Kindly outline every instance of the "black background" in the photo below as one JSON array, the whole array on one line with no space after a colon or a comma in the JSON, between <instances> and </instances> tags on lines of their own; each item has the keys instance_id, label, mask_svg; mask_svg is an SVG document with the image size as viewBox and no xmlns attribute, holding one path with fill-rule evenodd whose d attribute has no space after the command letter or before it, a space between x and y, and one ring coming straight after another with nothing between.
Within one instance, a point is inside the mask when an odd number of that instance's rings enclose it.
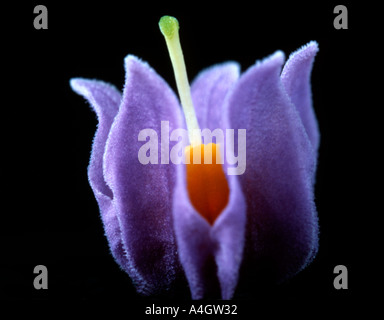
<instances>
[{"instance_id":1,"label":"black background","mask_svg":"<svg viewBox=\"0 0 384 320\"><path fill-rule=\"evenodd\" d=\"M366 247L362 240L365 230L362 217L367 214L366 185L362 161L367 151L363 133L369 126L361 109L358 75L364 73L359 49L368 43L363 24L364 8L345 3L349 11L349 30L336 30L333 26L333 9L338 3L281 4L238 1L214 4L190 2L174 5L169 2L156 6L147 1L67 2L32 2L7 9L3 37L3 95L10 98L3 101L2 128L2 178L4 189L1 228L1 300L52 301L71 301L124 300L128 306L140 314L146 305L151 305L153 300L137 296L127 274L120 270L110 254L99 215L98 207L87 180L87 167L97 120L84 99L71 91L68 80L73 77L95 78L114 84L121 90L124 79L123 58L131 53L147 61L175 89L175 84L165 43L157 24L160 17L166 14L177 16L181 26L180 34L190 80L204 67L229 60L239 61L243 72L256 61L278 50L284 51L286 56L311 40L317 40L320 49L315 61L312 77L314 105L321 131L321 144L316 189L316 201L320 222L320 246L318 255L309 267L290 281L265 293L268 301L284 301L298 309L306 301L316 302L321 309L344 302L352 305L360 299L364 275L362 268ZM35 290L33 286L33 267L40 264L46 265L49 275L49 290ZM333 268L340 264L345 265L349 272L349 290L335 290L333 286ZM33 9L39 3L48 7L48 30L35 30L33 26ZM251 297L245 301L239 301L244 310L252 310L256 300ZM256 298L264 295L255 289Z\"/></svg>"}]
</instances>

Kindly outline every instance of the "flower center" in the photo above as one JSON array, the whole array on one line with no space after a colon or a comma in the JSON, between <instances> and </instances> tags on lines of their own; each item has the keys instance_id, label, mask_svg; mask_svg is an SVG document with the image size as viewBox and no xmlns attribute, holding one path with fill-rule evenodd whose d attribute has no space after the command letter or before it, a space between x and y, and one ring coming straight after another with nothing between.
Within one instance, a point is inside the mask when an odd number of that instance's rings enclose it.
<instances>
[{"instance_id":1,"label":"flower center","mask_svg":"<svg viewBox=\"0 0 384 320\"><path fill-rule=\"evenodd\" d=\"M212 225L223 209L224 209L228 202L229 196L229 187L221 164L220 157L219 145L212 143L205 145L187 146L185 150L186 158L190 160L186 167L187 177L187 186L191 202L197 211ZM199 159L198 164L194 163L194 156L196 160L196 152ZM205 163L205 159L209 159L207 163Z\"/></svg>"},{"instance_id":2,"label":"flower center","mask_svg":"<svg viewBox=\"0 0 384 320\"><path fill-rule=\"evenodd\" d=\"M189 196L192 204L199 213L212 225L221 212L227 204L229 199L229 187L221 163L219 145L213 144L202 145L201 132L198 123L193 105L182 51L179 38L179 23L175 17L165 16L160 19L159 24L160 29L165 38L174 71L177 87L187 126L190 145L185 148L185 157L191 161L186 161L187 187Z\"/></svg>"}]
</instances>

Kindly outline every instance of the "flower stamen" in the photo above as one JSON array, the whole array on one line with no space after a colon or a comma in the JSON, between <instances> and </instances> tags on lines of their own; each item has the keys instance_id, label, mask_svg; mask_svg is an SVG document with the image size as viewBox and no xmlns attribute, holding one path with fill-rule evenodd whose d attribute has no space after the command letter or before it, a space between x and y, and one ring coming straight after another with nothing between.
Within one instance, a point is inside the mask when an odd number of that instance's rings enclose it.
<instances>
[{"instance_id":1,"label":"flower stamen","mask_svg":"<svg viewBox=\"0 0 384 320\"><path fill-rule=\"evenodd\" d=\"M183 54L180 43L179 34L179 24L176 18L169 16L163 16L159 22L160 29L165 38L172 64L176 81L178 91L186 122L189 136L190 143L192 146L201 144L202 142L199 125L196 116L191 96L190 89Z\"/></svg>"},{"instance_id":2,"label":"flower stamen","mask_svg":"<svg viewBox=\"0 0 384 320\"><path fill-rule=\"evenodd\" d=\"M202 142L201 133L196 116L192 100L182 51L179 38L179 24L176 18L169 16L163 16L159 22L160 29L165 38L172 64L176 80L177 87L187 126L190 145L185 148L186 166L186 181L190 200L195 209L212 225L225 207L229 200L229 188L220 159L220 155L219 144L212 143L205 145Z\"/></svg>"}]
</instances>

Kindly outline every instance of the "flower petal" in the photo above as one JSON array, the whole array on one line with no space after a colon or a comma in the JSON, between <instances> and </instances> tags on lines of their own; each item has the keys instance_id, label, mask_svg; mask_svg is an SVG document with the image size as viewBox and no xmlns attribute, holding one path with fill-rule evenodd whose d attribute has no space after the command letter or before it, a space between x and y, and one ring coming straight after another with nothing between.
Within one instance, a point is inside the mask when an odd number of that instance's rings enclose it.
<instances>
[{"instance_id":1,"label":"flower petal","mask_svg":"<svg viewBox=\"0 0 384 320\"><path fill-rule=\"evenodd\" d=\"M161 131L161 121L169 121L170 130L182 127L182 119L178 102L173 92L160 76L156 74L154 70L134 56L129 56L125 59L126 73L126 82L120 110L114 121L107 143L104 159L104 170L107 183L113 193L114 203L120 224L123 242L129 263L129 267L127 271L141 293L146 294L157 292L169 287L179 273L178 260L171 213L173 191L176 178L175 166L171 164L141 164L138 158L138 152L144 143L137 140L139 132L144 129L152 129L159 135Z\"/></svg>"},{"instance_id":2,"label":"flower petal","mask_svg":"<svg viewBox=\"0 0 384 320\"><path fill-rule=\"evenodd\" d=\"M237 175L227 176L230 188L230 196L229 203L218 218L212 229L212 237L215 241L216 245L215 259L218 270L218 276L220 284L222 297L224 299L231 299L237 286L240 266L242 261L245 238L246 214L246 203Z\"/></svg>"},{"instance_id":3,"label":"flower petal","mask_svg":"<svg viewBox=\"0 0 384 320\"><path fill-rule=\"evenodd\" d=\"M281 80L292 102L296 107L301 118L314 150L317 152L319 145L320 136L319 132L318 125L312 104L312 100L310 76L315 56L318 50L318 44L314 41L312 41L295 52L291 54L283 69L281 76Z\"/></svg>"},{"instance_id":4,"label":"flower petal","mask_svg":"<svg viewBox=\"0 0 384 320\"><path fill-rule=\"evenodd\" d=\"M222 107L224 99L229 90L239 77L240 69L239 65L235 62L228 62L221 64L215 65L202 71L193 82L191 86L191 92L199 124L201 129L209 128L212 131L217 128L222 128Z\"/></svg>"},{"instance_id":5,"label":"flower petal","mask_svg":"<svg viewBox=\"0 0 384 320\"><path fill-rule=\"evenodd\" d=\"M246 129L247 164L245 173L239 177L247 202L247 245L244 263L254 276L262 264L268 261L268 268L274 280L280 280L301 270L309 261L317 249L318 241L316 212L313 199L312 178L314 167L314 160L312 147L297 111L291 102L282 85L279 76L284 57L282 51L275 54L249 68L241 77L229 95L224 107L225 116L229 119L231 128Z\"/></svg>"},{"instance_id":6,"label":"flower petal","mask_svg":"<svg viewBox=\"0 0 384 320\"><path fill-rule=\"evenodd\" d=\"M244 243L246 212L244 198L236 176L228 176L230 192L229 203L217 219L212 227L195 209L190 201L187 190L185 166L181 165L177 168L178 177L174 200L173 212L175 231L179 252L179 256L188 280L193 299L220 296L224 299L231 299L237 284L239 270L242 258Z\"/></svg>"},{"instance_id":7,"label":"flower petal","mask_svg":"<svg viewBox=\"0 0 384 320\"><path fill-rule=\"evenodd\" d=\"M111 252L118 264L124 269L127 265L127 260L123 248L119 223L112 202L112 192L105 182L103 174L103 156L108 135L113 121L118 111L121 98L120 92L113 86L101 81L76 78L71 80L70 84L73 90L88 100L98 117L99 124L94 137L90 161L88 169L88 174L90 185L93 190L100 209L101 216Z\"/></svg>"},{"instance_id":8,"label":"flower petal","mask_svg":"<svg viewBox=\"0 0 384 320\"><path fill-rule=\"evenodd\" d=\"M73 90L77 93L83 96L89 101L99 120L98 128L96 132L93 144L89 170L89 175L91 186L98 192L110 197L112 196L111 191L104 181L103 172L103 167L102 162L105 149L105 144L114 118L118 111L121 98L120 92L113 86L101 81L76 78L70 81L70 83Z\"/></svg>"}]
</instances>

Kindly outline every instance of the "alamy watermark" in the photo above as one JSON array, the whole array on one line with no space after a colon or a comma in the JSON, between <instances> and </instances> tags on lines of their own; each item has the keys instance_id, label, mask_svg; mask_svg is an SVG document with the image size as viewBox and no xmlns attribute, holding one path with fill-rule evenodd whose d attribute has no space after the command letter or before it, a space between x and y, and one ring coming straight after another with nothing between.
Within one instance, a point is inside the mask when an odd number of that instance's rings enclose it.
<instances>
[{"instance_id":1,"label":"alamy watermark","mask_svg":"<svg viewBox=\"0 0 384 320\"><path fill-rule=\"evenodd\" d=\"M48 271L46 266L42 265L36 265L34 269L34 274L38 274L34 279L33 284L35 289L39 290L42 289L48 289Z\"/></svg>"},{"instance_id":2,"label":"alamy watermark","mask_svg":"<svg viewBox=\"0 0 384 320\"><path fill-rule=\"evenodd\" d=\"M185 156L184 149L189 145L188 130L181 128L175 129L170 133L169 121L161 121L160 144L160 148L158 133L153 129L148 128L140 131L138 135L138 141L147 142L142 145L138 151L138 159L140 163L144 165L151 164L169 164L170 162L174 164L190 164L190 158ZM206 150L212 148L213 138L215 138L216 145L219 145L220 154L216 153L216 163L227 164L227 175L242 175L246 169L246 129L237 129L237 141L235 141L235 129L229 129L223 130L218 128L212 131L210 129L196 130L202 137L204 144L204 164L212 164L211 154L211 150ZM194 149L193 156L193 164L201 164L201 154ZM170 141L177 142L170 151ZM160 162L159 159L159 149L160 151Z\"/></svg>"},{"instance_id":3,"label":"alamy watermark","mask_svg":"<svg viewBox=\"0 0 384 320\"><path fill-rule=\"evenodd\" d=\"M335 7L333 13L338 15L334 18L334 20L333 25L336 30L344 29L348 29L348 11L346 6L342 5L338 5L336 6Z\"/></svg>"},{"instance_id":4,"label":"alamy watermark","mask_svg":"<svg viewBox=\"0 0 384 320\"><path fill-rule=\"evenodd\" d=\"M43 29L48 29L48 10L46 6L42 5L38 5L34 7L33 13L37 15L34 18L33 24L34 28L38 30Z\"/></svg>"}]
</instances>

